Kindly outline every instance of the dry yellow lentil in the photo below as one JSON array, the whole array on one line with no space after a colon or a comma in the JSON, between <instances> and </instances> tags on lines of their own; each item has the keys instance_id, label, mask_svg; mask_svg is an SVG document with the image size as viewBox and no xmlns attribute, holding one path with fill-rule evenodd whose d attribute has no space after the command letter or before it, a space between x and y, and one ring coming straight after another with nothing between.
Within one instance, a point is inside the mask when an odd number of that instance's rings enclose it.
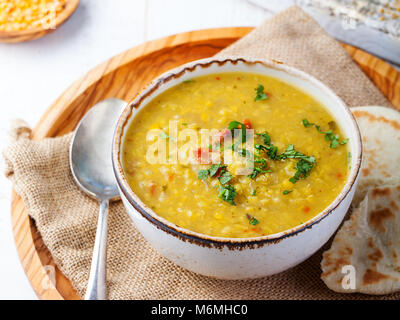
<instances>
[{"instance_id":1,"label":"dry yellow lentil","mask_svg":"<svg viewBox=\"0 0 400 320\"><path fill-rule=\"evenodd\" d=\"M67 0L0 0L0 31L16 31L44 27L50 23L50 19L56 18L65 8Z\"/></svg>"}]
</instances>

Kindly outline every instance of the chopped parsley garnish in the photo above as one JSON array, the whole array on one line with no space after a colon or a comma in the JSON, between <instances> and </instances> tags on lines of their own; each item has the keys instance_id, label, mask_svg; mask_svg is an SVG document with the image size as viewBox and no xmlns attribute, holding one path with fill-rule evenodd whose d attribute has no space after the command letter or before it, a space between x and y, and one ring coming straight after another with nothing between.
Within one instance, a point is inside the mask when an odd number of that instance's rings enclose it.
<instances>
[{"instance_id":1,"label":"chopped parsley garnish","mask_svg":"<svg viewBox=\"0 0 400 320\"><path fill-rule=\"evenodd\" d=\"M255 189L253 189L251 193L252 196L256 196L257 190Z\"/></svg>"},{"instance_id":2,"label":"chopped parsley garnish","mask_svg":"<svg viewBox=\"0 0 400 320\"><path fill-rule=\"evenodd\" d=\"M238 142L233 143L231 147L232 151L237 151L238 148L240 144L239 140Z\"/></svg>"},{"instance_id":3,"label":"chopped parsley garnish","mask_svg":"<svg viewBox=\"0 0 400 320\"><path fill-rule=\"evenodd\" d=\"M307 119L303 119L302 122L305 128L307 128L311 126L314 126L317 130L320 133L325 135L325 139L326 141L330 141L330 147L332 148L336 148L340 145L342 145L346 144L349 140L348 138L341 141L339 141L340 139L339 135L333 133L333 130L323 131L320 126L313 123L310 123ZM332 123L332 127L334 126L334 122L330 122L331 125Z\"/></svg>"},{"instance_id":4,"label":"chopped parsley garnish","mask_svg":"<svg viewBox=\"0 0 400 320\"><path fill-rule=\"evenodd\" d=\"M236 196L236 190L233 185L229 184L228 185L220 186L219 193L218 197L232 205L236 205L234 201L234 200Z\"/></svg>"},{"instance_id":5,"label":"chopped parsley garnish","mask_svg":"<svg viewBox=\"0 0 400 320\"><path fill-rule=\"evenodd\" d=\"M255 88L256 94L254 101L259 101L266 100L268 97L266 93L264 91L264 86L260 84Z\"/></svg>"},{"instance_id":6,"label":"chopped parsley garnish","mask_svg":"<svg viewBox=\"0 0 400 320\"><path fill-rule=\"evenodd\" d=\"M266 132L262 133L258 133L257 135L261 137L262 138L265 145L270 145L271 143L271 139L268 133Z\"/></svg>"},{"instance_id":7,"label":"chopped parsley garnish","mask_svg":"<svg viewBox=\"0 0 400 320\"><path fill-rule=\"evenodd\" d=\"M245 149L236 149L236 150L240 156L241 155L242 157L251 158L252 158L253 154L249 151Z\"/></svg>"},{"instance_id":8,"label":"chopped parsley garnish","mask_svg":"<svg viewBox=\"0 0 400 320\"><path fill-rule=\"evenodd\" d=\"M350 169L351 169L351 165L352 153L350 152L348 152L347 159L348 164L349 168Z\"/></svg>"},{"instance_id":9,"label":"chopped parsley garnish","mask_svg":"<svg viewBox=\"0 0 400 320\"><path fill-rule=\"evenodd\" d=\"M222 171L225 171L226 167L226 165L217 164L213 164L213 166L212 164L209 170L210 177L213 177L220 169L220 173L221 175Z\"/></svg>"},{"instance_id":10,"label":"chopped parsley garnish","mask_svg":"<svg viewBox=\"0 0 400 320\"><path fill-rule=\"evenodd\" d=\"M296 159L300 159L296 166L297 171L293 178L288 179L293 183L297 182L300 179L305 179L308 175L310 170L314 167L315 163L315 156L308 156L300 152L295 150L294 145L290 144L284 152L280 154L278 152L278 148L272 144L271 139L268 133L265 132L257 135L261 137L266 145L256 144L255 148L258 152L262 151L266 152L269 158L273 160ZM253 172L249 177L257 176L258 172L253 171Z\"/></svg>"},{"instance_id":11,"label":"chopped parsley garnish","mask_svg":"<svg viewBox=\"0 0 400 320\"><path fill-rule=\"evenodd\" d=\"M215 176L219 171L219 176L221 176L226 172L226 165L216 164L212 164L210 168L208 170L204 170L204 169L198 171L198 178L202 180L205 180L208 176L209 175L211 177Z\"/></svg>"},{"instance_id":12,"label":"chopped parsley garnish","mask_svg":"<svg viewBox=\"0 0 400 320\"><path fill-rule=\"evenodd\" d=\"M234 135L234 130L238 128L239 127L241 128L241 132L242 140L241 142L246 142L246 128L245 124L242 123L238 121L231 121L228 126L228 129L231 130L232 134L233 137ZM233 150L235 150L234 148Z\"/></svg>"},{"instance_id":13,"label":"chopped parsley garnish","mask_svg":"<svg viewBox=\"0 0 400 320\"><path fill-rule=\"evenodd\" d=\"M251 216L248 214L246 214L246 215L249 220L249 224L253 225L254 226L258 224L259 222L256 218Z\"/></svg>"},{"instance_id":14,"label":"chopped parsley garnish","mask_svg":"<svg viewBox=\"0 0 400 320\"><path fill-rule=\"evenodd\" d=\"M294 145L290 144L286 150L281 154L278 156L280 160L288 158L302 159L310 163L314 163L315 162L315 158L312 156L307 156L302 153L297 151L294 149Z\"/></svg>"},{"instance_id":15,"label":"chopped parsley garnish","mask_svg":"<svg viewBox=\"0 0 400 320\"><path fill-rule=\"evenodd\" d=\"M301 159L297 162L296 167L297 171L293 177L288 180L294 183L301 179L305 179L308 175L310 171L315 165L315 156L308 156L300 152L295 150L294 145L290 144L284 152L278 155L278 148L272 144L269 136L266 132L262 134L259 134L267 145L268 146L260 145L255 145L255 148L260 151L261 150L265 151L269 157L273 160L296 159Z\"/></svg>"},{"instance_id":16,"label":"chopped parsley garnish","mask_svg":"<svg viewBox=\"0 0 400 320\"><path fill-rule=\"evenodd\" d=\"M225 171L219 178L220 183L223 185L230 181L232 179L232 175L227 171Z\"/></svg>"},{"instance_id":17,"label":"chopped parsley garnish","mask_svg":"<svg viewBox=\"0 0 400 320\"><path fill-rule=\"evenodd\" d=\"M249 178L254 179L260 174L269 173L270 173L273 171L269 169L264 169L268 166L267 165L266 159L259 157L261 156L255 155L254 154L254 159L253 163L254 165L252 173L249 175L248 176Z\"/></svg>"},{"instance_id":18,"label":"chopped parsley garnish","mask_svg":"<svg viewBox=\"0 0 400 320\"><path fill-rule=\"evenodd\" d=\"M338 139L337 137L332 137L332 139L330 145L331 148L337 148L339 144Z\"/></svg>"},{"instance_id":19,"label":"chopped parsley garnish","mask_svg":"<svg viewBox=\"0 0 400 320\"><path fill-rule=\"evenodd\" d=\"M267 170L263 170L262 168L258 167L254 167L253 172L249 175L248 176L249 178L254 179L260 174L265 173L270 173L273 171L269 169Z\"/></svg>"},{"instance_id":20,"label":"chopped parsley garnish","mask_svg":"<svg viewBox=\"0 0 400 320\"><path fill-rule=\"evenodd\" d=\"M240 143L245 142L246 138L246 126L242 123L238 121L231 121L227 128L232 131L238 128L241 128L242 141L235 141L231 147L233 151L237 152L240 156L245 157L254 164L253 170L248 177L254 180L258 175L273 172L268 168L266 158L261 156L261 151L265 152L270 159L278 161L286 159L298 159L296 166L296 173L289 179L293 184L300 180L306 178L316 163L315 157L306 155L296 150L293 144L289 145L284 152L279 153L277 147L272 144L270 135L266 132L256 134L262 139L264 144L255 144L255 154L248 150L239 147ZM198 177L201 181L213 176L218 179L220 184L218 197L232 205L236 205L234 200L237 194L235 187L230 182L233 178L232 174L227 171L227 166L219 164L212 164L208 170L199 170ZM302 123L307 127L314 124L309 123L305 118ZM292 190L284 190L282 193L286 195L294 191ZM339 142L337 137L337 144L343 144L347 143L348 139ZM259 221L253 217L250 217L254 225ZM255 188L251 193L252 197L256 195ZM322 132L319 127L317 125L317 130ZM335 145L334 138L331 142ZM212 149L212 145L209 145L209 149ZM329 134L329 132L323 132L325 134Z\"/></svg>"},{"instance_id":21,"label":"chopped parsley garnish","mask_svg":"<svg viewBox=\"0 0 400 320\"><path fill-rule=\"evenodd\" d=\"M262 166L263 168L267 166L267 163L265 158L262 158L256 155L255 154L255 158L254 163L256 164L260 164L261 168Z\"/></svg>"},{"instance_id":22,"label":"chopped parsley garnish","mask_svg":"<svg viewBox=\"0 0 400 320\"><path fill-rule=\"evenodd\" d=\"M278 148L271 143L271 139L268 133L266 132L260 134L256 134L261 137L265 145L256 144L255 147L256 150L258 150L258 152L263 151L265 151L270 159L275 160L279 160L278 156Z\"/></svg>"},{"instance_id":23,"label":"chopped parsley garnish","mask_svg":"<svg viewBox=\"0 0 400 320\"><path fill-rule=\"evenodd\" d=\"M304 159L301 159L297 162L296 167L297 171L293 177L288 180L294 184L295 183L301 179L305 179L309 174L311 170L314 166L314 163L311 163Z\"/></svg>"},{"instance_id":24,"label":"chopped parsley garnish","mask_svg":"<svg viewBox=\"0 0 400 320\"><path fill-rule=\"evenodd\" d=\"M273 160L280 160L278 156L278 148L275 146L271 145L267 153L268 156Z\"/></svg>"},{"instance_id":25,"label":"chopped parsley garnish","mask_svg":"<svg viewBox=\"0 0 400 320\"><path fill-rule=\"evenodd\" d=\"M278 148L271 143L270 140L269 136L266 132L262 134L256 134L262 137L264 141L267 145L266 146L259 144L255 144L255 149L259 151L265 151L269 157L273 160L283 160L289 158L299 159L303 159L309 162L315 162L315 158L312 156L308 156L302 153L295 150L294 145L290 144L284 152L280 154L278 154Z\"/></svg>"},{"instance_id":26,"label":"chopped parsley garnish","mask_svg":"<svg viewBox=\"0 0 400 320\"><path fill-rule=\"evenodd\" d=\"M181 81L186 84L195 82L195 80L193 79L189 79L187 80Z\"/></svg>"},{"instance_id":27,"label":"chopped parsley garnish","mask_svg":"<svg viewBox=\"0 0 400 320\"><path fill-rule=\"evenodd\" d=\"M198 175L199 180L205 180L208 176L213 177L217 177L221 185L219 192L219 198L235 206L234 200L236 193L234 186L230 184L226 185L233 178L231 174L226 170L227 165L216 164L212 164L208 170L199 170Z\"/></svg>"},{"instance_id":28,"label":"chopped parsley garnish","mask_svg":"<svg viewBox=\"0 0 400 320\"><path fill-rule=\"evenodd\" d=\"M231 121L228 125L228 129L231 130L237 129L238 127L241 123L239 121L233 120L235 121ZM242 124L243 126L245 125L243 124ZM243 128L242 125L241 127Z\"/></svg>"},{"instance_id":29,"label":"chopped parsley garnish","mask_svg":"<svg viewBox=\"0 0 400 320\"><path fill-rule=\"evenodd\" d=\"M198 178L201 180L205 180L208 176L209 172L208 170L199 170L198 174Z\"/></svg>"},{"instance_id":30,"label":"chopped parsley garnish","mask_svg":"<svg viewBox=\"0 0 400 320\"><path fill-rule=\"evenodd\" d=\"M211 177L213 177L217 172L220 167L220 164L213 164L208 171Z\"/></svg>"}]
</instances>

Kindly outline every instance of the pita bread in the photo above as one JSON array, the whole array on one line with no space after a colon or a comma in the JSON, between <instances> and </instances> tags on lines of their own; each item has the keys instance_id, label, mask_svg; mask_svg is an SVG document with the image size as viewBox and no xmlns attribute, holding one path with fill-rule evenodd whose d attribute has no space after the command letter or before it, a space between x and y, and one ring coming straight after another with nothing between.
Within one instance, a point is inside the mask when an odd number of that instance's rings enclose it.
<instances>
[{"instance_id":1,"label":"pita bread","mask_svg":"<svg viewBox=\"0 0 400 320\"><path fill-rule=\"evenodd\" d=\"M359 183L353 202L354 205L358 205L365 196L368 188L386 185L395 185L400 184L400 112L390 108L370 106L365 107L357 107L351 108L360 129L363 143L363 161Z\"/></svg>"},{"instance_id":2,"label":"pita bread","mask_svg":"<svg viewBox=\"0 0 400 320\"><path fill-rule=\"evenodd\" d=\"M344 293L357 292L368 294L389 294L400 290L400 185L396 186L382 187L370 189L361 204L354 211L350 219L346 221L336 235L330 249L324 252L321 266L323 271L321 278L329 288L335 291ZM354 266L353 288L347 288L341 284L344 280L347 285L350 273L348 265Z\"/></svg>"}]
</instances>

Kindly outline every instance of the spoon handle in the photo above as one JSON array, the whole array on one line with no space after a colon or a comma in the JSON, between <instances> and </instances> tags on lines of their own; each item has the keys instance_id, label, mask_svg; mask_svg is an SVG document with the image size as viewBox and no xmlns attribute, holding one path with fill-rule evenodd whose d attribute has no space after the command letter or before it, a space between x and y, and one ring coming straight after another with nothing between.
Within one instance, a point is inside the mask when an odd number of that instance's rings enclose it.
<instances>
[{"instance_id":1,"label":"spoon handle","mask_svg":"<svg viewBox=\"0 0 400 320\"><path fill-rule=\"evenodd\" d=\"M108 216L109 200L102 200L100 204L100 209L99 214L96 234L91 266L88 284L85 296L85 300L106 300L106 254L107 242Z\"/></svg>"}]
</instances>

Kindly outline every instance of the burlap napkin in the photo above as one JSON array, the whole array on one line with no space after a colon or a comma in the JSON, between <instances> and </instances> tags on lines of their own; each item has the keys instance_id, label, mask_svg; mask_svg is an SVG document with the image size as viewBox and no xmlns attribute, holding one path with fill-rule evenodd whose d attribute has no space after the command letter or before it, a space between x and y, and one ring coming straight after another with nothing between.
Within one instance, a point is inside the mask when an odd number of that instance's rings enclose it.
<instances>
[{"instance_id":1,"label":"burlap napkin","mask_svg":"<svg viewBox=\"0 0 400 320\"><path fill-rule=\"evenodd\" d=\"M182 269L162 257L150 247L135 228L125 211L121 202L112 203L109 218L108 265L107 274L110 299L354 299L377 298L372 296L338 294L329 290L320 279L320 268L321 254L317 253L305 262L292 269L277 275L250 281L221 281L198 275ZM15 190L21 197L59 268L72 283L79 294L83 297L87 282L97 220L98 203L83 194L76 186L70 172L68 154L71 135L35 142L28 139L29 129L21 123L12 129L14 140L5 151L6 175L13 181ZM220 53L276 59L305 70L325 82L350 105L390 105L381 94L352 61L341 46L328 36L313 20L297 7L293 7L271 19L244 38ZM388 299L397 297L392 295L380 298Z\"/></svg>"}]
</instances>

